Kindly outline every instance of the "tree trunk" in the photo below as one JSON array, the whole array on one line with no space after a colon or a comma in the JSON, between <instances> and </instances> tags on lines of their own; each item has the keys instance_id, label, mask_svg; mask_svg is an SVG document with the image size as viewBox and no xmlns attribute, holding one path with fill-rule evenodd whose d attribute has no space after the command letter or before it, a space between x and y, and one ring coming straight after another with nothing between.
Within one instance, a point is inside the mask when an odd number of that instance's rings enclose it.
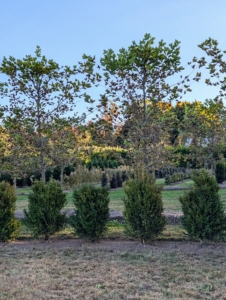
<instances>
[{"instance_id":1,"label":"tree trunk","mask_svg":"<svg viewBox=\"0 0 226 300\"><path fill-rule=\"evenodd\" d=\"M13 180L14 189L16 190L16 179L18 178L14 177Z\"/></svg>"},{"instance_id":2,"label":"tree trunk","mask_svg":"<svg viewBox=\"0 0 226 300\"><path fill-rule=\"evenodd\" d=\"M211 161L211 173L214 177L215 173L214 164L214 159L212 156Z\"/></svg>"},{"instance_id":3,"label":"tree trunk","mask_svg":"<svg viewBox=\"0 0 226 300\"><path fill-rule=\"evenodd\" d=\"M49 234L47 232L44 236L44 239L45 241L49 240Z\"/></svg>"},{"instance_id":4,"label":"tree trunk","mask_svg":"<svg viewBox=\"0 0 226 300\"><path fill-rule=\"evenodd\" d=\"M43 181L46 182L45 166L44 158L42 155L41 160L41 176Z\"/></svg>"},{"instance_id":5,"label":"tree trunk","mask_svg":"<svg viewBox=\"0 0 226 300\"><path fill-rule=\"evenodd\" d=\"M60 184L62 187L63 183L63 174L64 168L65 167L61 166L60 175Z\"/></svg>"}]
</instances>

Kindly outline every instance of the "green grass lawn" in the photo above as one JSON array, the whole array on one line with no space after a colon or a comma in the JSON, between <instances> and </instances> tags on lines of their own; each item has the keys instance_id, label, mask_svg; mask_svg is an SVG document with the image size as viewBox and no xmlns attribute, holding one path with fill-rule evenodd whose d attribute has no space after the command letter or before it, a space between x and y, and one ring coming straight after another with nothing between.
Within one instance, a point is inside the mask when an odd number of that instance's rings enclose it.
<instances>
[{"instance_id":1,"label":"green grass lawn","mask_svg":"<svg viewBox=\"0 0 226 300\"><path fill-rule=\"evenodd\" d=\"M180 187L185 187L189 186L189 187L193 185L195 183L191 180L187 180L185 181L180 183L174 184ZM174 185L173 183L172 185Z\"/></svg>"},{"instance_id":2,"label":"green grass lawn","mask_svg":"<svg viewBox=\"0 0 226 300\"><path fill-rule=\"evenodd\" d=\"M172 190L168 191L162 191L163 200L164 206L164 210L170 212L180 212L181 210L181 206L179 200L178 200L180 196L184 194L183 190ZM123 203L122 199L124 195L124 193L123 189L118 189L116 190L111 190L110 193L110 210L121 211L123 211ZM30 188L20 188L16 191L18 199L17 197L16 209L19 210L27 209L28 201L27 195L31 190ZM74 208L73 204L72 191L70 191L67 195L68 202L66 206L65 205L65 209L72 209ZM226 211L226 189L221 189L219 193L224 204ZM188 185L192 185L192 181L187 181Z\"/></svg>"},{"instance_id":3,"label":"green grass lawn","mask_svg":"<svg viewBox=\"0 0 226 300\"><path fill-rule=\"evenodd\" d=\"M165 183L165 179L163 178L159 179L157 179L156 182L158 185L164 185Z\"/></svg>"}]
</instances>

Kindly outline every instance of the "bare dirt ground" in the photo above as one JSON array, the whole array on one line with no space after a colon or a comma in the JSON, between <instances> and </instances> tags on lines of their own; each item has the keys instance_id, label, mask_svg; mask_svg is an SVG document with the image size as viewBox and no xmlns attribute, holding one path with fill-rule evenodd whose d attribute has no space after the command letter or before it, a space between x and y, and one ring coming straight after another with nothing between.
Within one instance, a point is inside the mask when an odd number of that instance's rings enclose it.
<instances>
[{"instance_id":1,"label":"bare dirt ground","mask_svg":"<svg viewBox=\"0 0 226 300\"><path fill-rule=\"evenodd\" d=\"M169 251L178 252L182 254L194 254L202 256L202 255L214 253L214 255L226 255L226 243L220 242L217 243L213 242L203 243L188 241L156 241L151 244L143 245L138 241L131 240L127 239L116 239L118 240L103 239L98 242L90 242L83 239L76 238L74 239L67 239L51 238L50 241L36 240L19 240L8 243L0 243L0 248L7 250L9 248L20 251L28 251L48 249L56 249L61 250L69 248L72 248L77 251L87 249L113 251L111 252L126 251L130 252L139 251L151 251L151 250L168 252Z\"/></svg>"},{"instance_id":2,"label":"bare dirt ground","mask_svg":"<svg viewBox=\"0 0 226 300\"><path fill-rule=\"evenodd\" d=\"M211 242L200 244L199 242L183 241L174 242L172 241L155 241L153 244L143 245L138 241L120 239L116 240L103 239L98 242L90 242L83 239L76 238L74 239L65 239L61 240L56 238L52 238L48 242L40 240L22 240L14 241L10 243L0 243L0 247L6 248L11 247L21 249L33 250L36 249L57 249L74 248L77 250L81 250L85 248L103 249L115 251L126 251L124 250L133 251L147 251L152 249L159 250L161 249L178 251L187 253L192 252L198 255L202 255L204 253L209 253L214 251L215 255L217 253L225 255L226 253L226 243L217 243Z\"/></svg>"}]
</instances>

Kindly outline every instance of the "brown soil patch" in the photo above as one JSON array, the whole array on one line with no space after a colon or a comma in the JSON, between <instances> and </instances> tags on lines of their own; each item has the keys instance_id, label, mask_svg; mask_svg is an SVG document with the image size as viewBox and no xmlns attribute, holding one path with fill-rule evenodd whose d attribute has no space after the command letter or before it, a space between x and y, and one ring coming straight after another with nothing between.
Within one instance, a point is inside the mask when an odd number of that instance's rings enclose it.
<instances>
[{"instance_id":1,"label":"brown soil patch","mask_svg":"<svg viewBox=\"0 0 226 300\"><path fill-rule=\"evenodd\" d=\"M130 240L116 239L118 240L103 239L98 242L90 242L83 239L76 238L74 239L65 239L61 240L54 237L48 241L38 240L22 240L14 241L10 243L0 243L0 248L12 248L20 250L24 250L53 249L61 249L72 248L77 251L81 250L85 248L90 249L112 251L148 251L153 250L174 251L187 254L188 253L194 253L197 255L210 254L212 253L222 255L226 255L226 243L222 242L217 243L213 242L203 243L188 241L155 241L151 244L143 245L138 241Z\"/></svg>"}]
</instances>

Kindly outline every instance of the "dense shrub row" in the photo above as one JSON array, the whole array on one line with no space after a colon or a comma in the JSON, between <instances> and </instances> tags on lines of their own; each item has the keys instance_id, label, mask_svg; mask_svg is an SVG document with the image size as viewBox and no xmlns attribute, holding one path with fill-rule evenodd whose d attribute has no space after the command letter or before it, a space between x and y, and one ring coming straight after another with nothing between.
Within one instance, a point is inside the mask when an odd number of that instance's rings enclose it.
<instances>
[{"instance_id":1,"label":"dense shrub row","mask_svg":"<svg viewBox=\"0 0 226 300\"><path fill-rule=\"evenodd\" d=\"M110 182L110 187L111 189L115 188L122 187L123 183L123 182L127 180L131 174L129 176L126 171L122 171L122 172L117 171L115 174L114 172L111 178L109 184Z\"/></svg>"},{"instance_id":2,"label":"dense shrub row","mask_svg":"<svg viewBox=\"0 0 226 300\"><path fill-rule=\"evenodd\" d=\"M165 177L165 184L168 184L166 185L173 183L187 179L191 178L191 173L189 172L184 173L180 172L178 173L174 173L173 175L169 175Z\"/></svg>"},{"instance_id":3,"label":"dense shrub row","mask_svg":"<svg viewBox=\"0 0 226 300\"><path fill-rule=\"evenodd\" d=\"M161 187L157 186L154 178L146 171L142 169L134 171L134 176L129 178L124 184L125 196L123 200L124 204L125 227L127 235L141 239L142 244L153 240L165 228L166 220L163 214L163 205L161 191ZM193 173L192 178L195 185L179 199L182 205L183 216L182 223L190 236L203 240L212 240L225 234L226 228L226 218L224 213L223 206L218 193L219 189L216 179L205 170L201 170ZM67 220L65 214L61 212L66 203L66 196L62 190L58 181L51 179L49 182L37 181L32 185L32 193L29 194L29 198L28 210L24 210L25 216L24 223L33 233L35 237L43 236L47 241L51 235L60 230L66 225ZM69 218L69 222L74 228L76 233L79 237L86 238L92 241L97 240L103 236L109 216L109 191L108 187L97 187L90 184L85 184L74 190L73 196L75 208L75 215ZM15 203L16 199L15 192L12 186L7 183L0 183L0 241L6 241L18 236L19 221L14 218Z\"/></svg>"},{"instance_id":4,"label":"dense shrub row","mask_svg":"<svg viewBox=\"0 0 226 300\"><path fill-rule=\"evenodd\" d=\"M108 186L114 174L117 178L117 173L119 173L118 177L120 176L123 182L128 176L130 176L132 172L132 171L130 167L125 166L121 166L116 169L106 169L103 171L102 169L94 167L89 171L86 167L85 165L78 165L75 169L69 176L65 176L64 178L64 182L65 186L69 186L70 188L74 188L80 184L87 183L101 183L103 187L104 186ZM102 184L103 178L104 177L105 177L104 181ZM118 184L116 187L119 186Z\"/></svg>"},{"instance_id":5,"label":"dense shrub row","mask_svg":"<svg viewBox=\"0 0 226 300\"><path fill-rule=\"evenodd\" d=\"M168 167L167 166L163 167L159 168L161 169L155 170L155 178L165 178L166 176L170 176L174 174L175 173L185 173L187 172L187 168L179 167Z\"/></svg>"},{"instance_id":6,"label":"dense shrub row","mask_svg":"<svg viewBox=\"0 0 226 300\"><path fill-rule=\"evenodd\" d=\"M114 160L98 158L94 158L93 160L89 161L86 165L86 166L90 171L93 167L97 168L101 168L99 169L103 170L110 168L111 169L118 168L119 164L117 160L115 158Z\"/></svg>"},{"instance_id":7,"label":"dense shrub row","mask_svg":"<svg viewBox=\"0 0 226 300\"><path fill-rule=\"evenodd\" d=\"M42 179L41 178L41 176L39 172L32 172L34 173L26 174L23 177L19 178L16 179L16 186L19 187L27 186L31 186L33 181ZM54 167L56 168L48 169L45 173L47 182L52 178L56 180L60 180L60 168L58 167ZM6 172L0 175L0 182L7 182L13 185L13 179L12 175ZM73 172L75 168L75 166L73 165L69 165L65 167L64 170L63 174L67 176L69 176L71 172Z\"/></svg>"},{"instance_id":8,"label":"dense shrub row","mask_svg":"<svg viewBox=\"0 0 226 300\"><path fill-rule=\"evenodd\" d=\"M125 195L124 199L125 207L124 215L128 223L127 231L130 235L138 237L145 243L150 240L163 230L165 223L165 218L162 216L163 206L161 195L161 188L157 187L154 180L148 173L144 172L139 174L136 178L130 178L125 184ZM28 210L24 210L25 216L23 222L32 232L35 237L43 236L44 240L48 240L51 235L60 230L66 225L66 217L61 211L66 203L66 197L61 188L58 181L51 179L49 182L35 181L32 187L32 192L28 197ZM106 228L107 222L109 218L109 191L108 187L97 187L87 184L75 189L73 194L75 209L75 215L69 218L70 225L74 227L76 233L79 237L86 238L93 241L101 238ZM5 210L9 217L11 222L18 222L14 218L13 214L15 209L15 193L12 186L7 183L2 183L2 185L7 187L14 195L13 202L8 201L8 211ZM5 203L4 197L10 200L11 194L3 194L1 202ZM0 239L4 241L13 237L12 233ZM12 228L16 232L17 226ZM144 176L139 179L140 174Z\"/></svg>"}]
</instances>

